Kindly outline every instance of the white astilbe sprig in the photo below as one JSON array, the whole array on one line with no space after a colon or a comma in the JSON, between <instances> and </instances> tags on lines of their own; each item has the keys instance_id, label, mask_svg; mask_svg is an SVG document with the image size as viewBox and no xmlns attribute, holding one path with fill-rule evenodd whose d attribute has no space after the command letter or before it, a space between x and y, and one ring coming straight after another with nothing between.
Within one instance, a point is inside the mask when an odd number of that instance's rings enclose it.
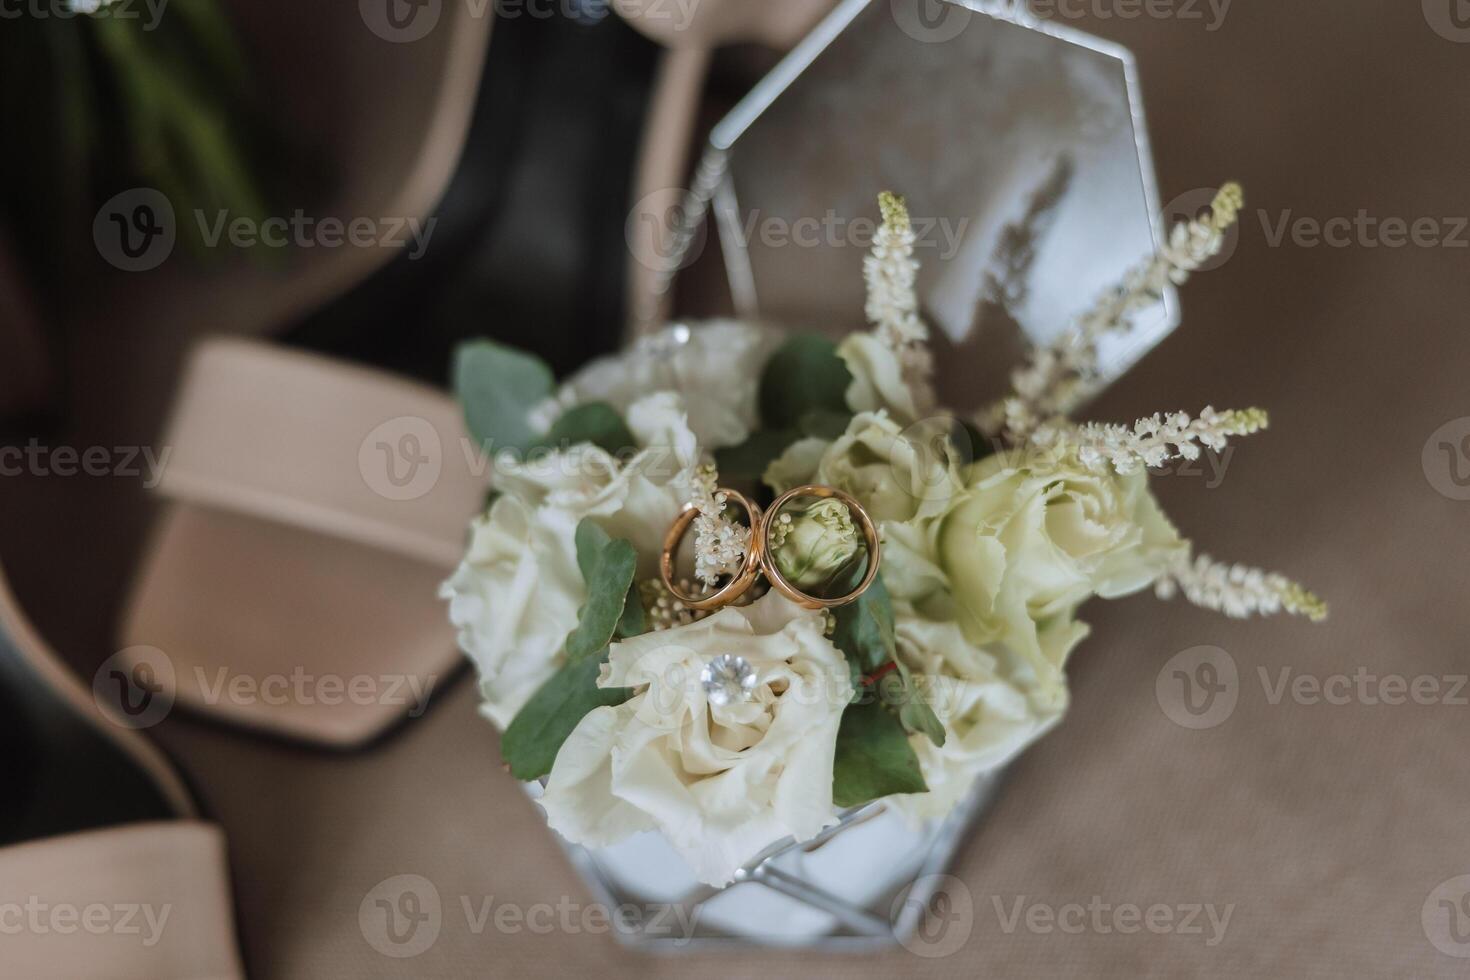
<instances>
[{"instance_id":1,"label":"white astilbe sprig","mask_svg":"<svg viewBox=\"0 0 1470 980\"><path fill-rule=\"evenodd\" d=\"M1204 553L1193 558L1182 552L1177 564L1158 579L1155 586L1159 598L1168 600L1181 593L1193 604L1236 618L1247 618L1253 615L1271 615L1284 611L1319 623L1328 616L1328 606L1323 600L1297 583L1281 575L1242 565L1216 562Z\"/></svg>"},{"instance_id":2,"label":"white astilbe sprig","mask_svg":"<svg viewBox=\"0 0 1470 980\"><path fill-rule=\"evenodd\" d=\"M748 550L751 530L724 517L729 498L718 489L718 474L713 464L706 463L697 468L694 475L690 503L700 514L692 521L695 537L695 577L709 588L715 588L721 577L738 573Z\"/></svg>"},{"instance_id":3,"label":"white astilbe sprig","mask_svg":"<svg viewBox=\"0 0 1470 980\"><path fill-rule=\"evenodd\" d=\"M1196 460L1204 449L1223 451L1231 437L1251 435L1268 427L1270 419L1264 410L1257 408L1219 412L1207 406L1196 419L1184 412L1155 415L1140 419L1131 426L1115 424L1092 423L1061 428L1043 426L1035 432L1034 442L1044 446L1064 443L1076 449L1080 461L1090 469L1101 470L1111 466L1118 474L1127 475L1146 468L1157 467L1172 459Z\"/></svg>"},{"instance_id":4,"label":"white astilbe sprig","mask_svg":"<svg viewBox=\"0 0 1470 980\"><path fill-rule=\"evenodd\" d=\"M916 239L904 199L885 190L878 197L883 222L876 232L871 250L864 260L864 270L867 293L865 312L880 339L894 349L913 343L921 343L927 340L928 330L919 315L915 288L918 266L913 254Z\"/></svg>"},{"instance_id":5,"label":"white astilbe sprig","mask_svg":"<svg viewBox=\"0 0 1470 980\"><path fill-rule=\"evenodd\" d=\"M977 422L991 436L1004 432L1012 443L1026 442L1036 430L1054 418L1069 413L1086 394L1097 373L1098 342L1106 335L1128 329L1134 314L1158 302L1168 284L1183 285L1193 272L1222 251L1227 230L1235 224L1245 199L1239 184L1227 183L1213 199L1209 216L1176 225L1166 243L1153 257L1132 269L1119 285L1103 294L1069 331L1052 344L1034 349L1026 362L1012 373L1013 394L982 411Z\"/></svg>"},{"instance_id":6,"label":"white astilbe sprig","mask_svg":"<svg viewBox=\"0 0 1470 980\"><path fill-rule=\"evenodd\" d=\"M920 314L916 286L919 263L914 257L916 237L904 198L884 190L878 197L882 223L876 232L871 250L864 260L866 291L865 313L878 340L898 355L904 381L914 395L915 405L926 411L936 403L932 385L933 362L928 345L929 331Z\"/></svg>"}]
</instances>

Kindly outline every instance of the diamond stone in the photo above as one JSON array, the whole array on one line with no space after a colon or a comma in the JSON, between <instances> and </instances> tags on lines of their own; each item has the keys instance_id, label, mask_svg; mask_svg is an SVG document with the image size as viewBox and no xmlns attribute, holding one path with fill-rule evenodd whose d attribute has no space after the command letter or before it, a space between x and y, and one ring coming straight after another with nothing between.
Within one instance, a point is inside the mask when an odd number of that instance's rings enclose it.
<instances>
[{"instance_id":1,"label":"diamond stone","mask_svg":"<svg viewBox=\"0 0 1470 980\"><path fill-rule=\"evenodd\" d=\"M716 706L724 706L736 701L749 700L757 684L756 671L745 658L730 654L722 654L709 661L701 671L700 679L709 703Z\"/></svg>"}]
</instances>

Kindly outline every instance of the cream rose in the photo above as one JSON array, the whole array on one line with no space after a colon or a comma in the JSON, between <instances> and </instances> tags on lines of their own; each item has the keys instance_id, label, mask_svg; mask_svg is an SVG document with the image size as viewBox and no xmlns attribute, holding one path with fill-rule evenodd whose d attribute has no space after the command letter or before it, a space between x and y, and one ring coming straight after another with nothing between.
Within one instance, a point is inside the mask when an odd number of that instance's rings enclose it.
<instances>
[{"instance_id":1,"label":"cream rose","mask_svg":"<svg viewBox=\"0 0 1470 980\"><path fill-rule=\"evenodd\" d=\"M832 790L836 735L842 713L853 693L846 660L825 635L822 615L799 607L774 592L745 607L728 607L697 623L614 643L599 685L636 688L638 694L621 706L596 708L584 718L560 749L540 802L551 826L571 841L593 847L609 845L639 830L660 829L702 882L719 887L730 882L738 869L768 846L788 836L805 841L836 821ZM724 653L742 656L755 675L749 698L718 705L707 697L699 675L709 661Z\"/></svg>"},{"instance_id":2,"label":"cream rose","mask_svg":"<svg viewBox=\"0 0 1470 980\"><path fill-rule=\"evenodd\" d=\"M863 503L874 520L882 522L906 522L943 513L962 485L956 452L945 439L950 427L945 420L936 418L930 423L916 423L903 430L888 414L880 412L855 415L846 432L831 444L817 468L816 481L846 490Z\"/></svg>"},{"instance_id":3,"label":"cream rose","mask_svg":"<svg viewBox=\"0 0 1470 980\"><path fill-rule=\"evenodd\" d=\"M929 792L893 797L893 803L916 820L946 815L965 795L979 775L1000 769L1046 732L1063 716L1066 699L1032 697L1036 680L1029 664L1014 657L1004 646L984 650L970 643L955 622L927 620L900 603L895 611L898 655L917 678L916 686L944 725L946 737L942 747L922 735L911 737ZM1040 632L1040 643L1050 659L1062 661L1087 632L1085 625L1062 619Z\"/></svg>"},{"instance_id":4,"label":"cream rose","mask_svg":"<svg viewBox=\"0 0 1470 980\"><path fill-rule=\"evenodd\" d=\"M1078 604L1093 595L1114 599L1146 587L1181 554L1185 546L1148 490L1146 472L1122 476L1110 471L1096 472L1081 465L1072 454L1023 460L1004 452L971 466L965 491L933 529L934 569L946 584L956 618L969 642L979 646L1004 645L1033 666L1043 696L1064 697L1063 665L1068 644L1048 646L1040 634L1069 619Z\"/></svg>"},{"instance_id":5,"label":"cream rose","mask_svg":"<svg viewBox=\"0 0 1470 980\"><path fill-rule=\"evenodd\" d=\"M663 533L689 498L692 469L698 462L698 444L686 424L681 398L667 392L645 397L628 408L626 420L640 451L624 464L598 447L586 444L517 461L506 455L496 461L495 487L501 492L485 515L472 522L470 544L463 562L441 588L460 646L478 667L483 697L482 712L503 730L526 701L564 662L563 646L587 594L577 561L574 532L581 519L590 517L612 536L629 540L638 552L640 577L655 577Z\"/></svg>"},{"instance_id":6,"label":"cream rose","mask_svg":"<svg viewBox=\"0 0 1470 980\"><path fill-rule=\"evenodd\" d=\"M532 417L545 428L567 409L588 401L603 401L622 411L651 392L672 391L682 395L688 407L688 425L701 445L711 450L741 444L757 425L757 390L751 379L758 378L765 363L780 341L779 335L755 325L730 319L676 325L637 342L625 351L594 360L570 378L552 399L535 410Z\"/></svg>"},{"instance_id":7,"label":"cream rose","mask_svg":"<svg viewBox=\"0 0 1470 980\"><path fill-rule=\"evenodd\" d=\"M778 492L807 483L827 484L852 494L879 525L884 536L884 580L899 595L916 595L936 589L944 582L928 553L933 549L927 532L934 519L942 516L965 487L955 449L945 439L952 425L942 418L901 429L886 412L862 412L852 419L845 433L833 442L811 439L799 440L769 466L764 480Z\"/></svg>"},{"instance_id":8,"label":"cream rose","mask_svg":"<svg viewBox=\"0 0 1470 980\"><path fill-rule=\"evenodd\" d=\"M912 377L919 365L905 363L902 355L873 333L861 332L848 335L838 346L837 353L846 364L853 379L846 392L846 400L850 409L856 412L886 411L905 426L924 417L933 410L933 395L926 383L916 383ZM916 349L909 354L915 357L924 356Z\"/></svg>"}]
</instances>

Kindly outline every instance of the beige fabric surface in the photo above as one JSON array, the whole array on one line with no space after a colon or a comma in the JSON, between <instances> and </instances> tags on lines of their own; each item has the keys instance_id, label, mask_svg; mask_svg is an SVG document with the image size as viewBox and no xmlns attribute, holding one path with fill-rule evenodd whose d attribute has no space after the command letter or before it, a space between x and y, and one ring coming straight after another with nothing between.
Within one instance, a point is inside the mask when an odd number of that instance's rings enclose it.
<instances>
[{"instance_id":1,"label":"beige fabric surface","mask_svg":"<svg viewBox=\"0 0 1470 980\"><path fill-rule=\"evenodd\" d=\"M232 928L225 841L218 828L197 821L172 820L61 836L0 849L0 936L0 965L6 975L37 980L109 980L153 978L160 980L239 980L243 977Z\"/></svg>"},{"instance_id":2,"label":"beige fabric surface","mask_svg":"<svg viewBox=\"0 0 1470 980\"><path fill-rule=\"evenodd\" d=\"M784 953L647 958L623 950L607 935L471 930L460 904L587 902L588 894L499 760L496 733L476 716L473 684L455 684L419 720L360 755L325 755L174 717L158 729L229 836L242 936L252 977L294 980L560 976L825 978L1466 976L1470 961L1442 954L1427 937L1420 913L1442 914L1440 884L1470 873L1470 706L1274 702L1257 670L1326 679L1335 674L1448 678L1470 671L1466 642L1470 506L1435 489L1454 485L1443 463L1427 477L1421 451L1442 424L1470 414L1469 249L1272 246L1260 219L1349 217L1445 218L1470 215L1470 136L1464 109L1470 47L1439 36L1419 3L1237 0L1214 32L1207 2L1191 5L1204 19L1088 17L1076 22L1136 51L1164 197L1238 177L1250 196L1240 246L1229 262L1185 291L1185 327L1094 407L1096 416L1123 419L1157 410L1262 405L1274 414L1270 432L1242 442L1221 482L1183 475L1158 480L1168 510L1205 549L1296 575L1333 601L1333 619L1319 628L1294 619L1244 623L1146 597L1086 608L1096 634L1073 659L1074 707L1062 726L1016 764L999 803L962 849L955 872L973 896L972 937L951 956L928 960L903 950L861 957ZM33 480L5 486L3 546L23 600L84 674L106 655L106 627L77 612L115 607L133 526L106 511L106 492ZM1222 942L1205 935L1041 932L1002 926L1016 904L1234 905ZM1239 704L1225 723L1199 732L1175 725L1155 700L1156 678L1173 655L1201 644L1227 649L1240 671ZM406 873L429 879L445 906L438 941L412 960L380 955L363 935L358 910L379 881ZM1068 9L1140 9L1108 0Z\"/></svg>"}]
</instances>

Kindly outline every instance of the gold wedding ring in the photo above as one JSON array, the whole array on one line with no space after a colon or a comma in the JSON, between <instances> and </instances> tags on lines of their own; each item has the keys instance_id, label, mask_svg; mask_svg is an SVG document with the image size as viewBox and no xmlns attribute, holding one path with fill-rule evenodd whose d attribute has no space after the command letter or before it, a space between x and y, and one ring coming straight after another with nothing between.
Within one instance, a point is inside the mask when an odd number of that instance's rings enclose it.
<instances>
[{"instance_id":1,"label":"gold wedding ring","mask_svg":"<svg viewBox=\"0 0 1470 980\"><path fill-rule=\"evenodd\" d=\"M877 575L881 560L881 544L876 526L860 503L850 495L834 488L820 485L805 485L790 490L780 496L766 512L737 491L722 488L716 492L744 509L752 524L749 544L739 572L725 585L711 595L700 597L691 595L680 589L675 577L675 555L689 527L700 514L693 504L686 505L667 532L660 558L660 573L665 586L675 598L689 608L705 611L716 609L735 601L747 592L761 574L765 575L771 586L797 604L812 610L839 607L853 602L871 586ZM868 551L867 570L859 585L848 594L834 599L826 599L808 594L795 587L781 572L774 559L770 538L777 516L786 504L800 497L836 499L844 504L861 529Z\"/></svg>"},{"instance_id":2,"label":"gold wedding ring","mask_svg":"<svg viewBox=\"0 0 1470 980\"><path fill-rule=\"evenodd\" d=\"M762 524L762 510L739 492L723 488L715 491L744 509L751 522L750 542L739 573L727 584L709 596L699 597L688 594L680 589L675 578L675 555L688 528L699 515L698 509L692 504L687 504L666 533L660 560L660 573L665 586L675 598L689 608L704 611L716 609L735 601L749 589L761 572L763 555L761 530Z\"/></svg>"},{"instance_id":3,"label":"gold wedding ring","mask_svg":"<svg viewBox=\"0 0 1470 980\"><path fill-rule=\"evenodd\" d=\"M844 606L856 600L871 586L877 575L881 560L881 544L876 526L860 503L850 495L834 488L820 485L807 485L794 488L781 495L770 507L760 532L761 569L772 586L788 598L805 608L817 610ZM788 581L777 566L770 543L770 536L782 508L792 500L801 497L814 497L822 499L836 499L843 503L860 527L868 549L867 571L858 586L848 594L834 599L825 599L803 592Z\"/></svg>"}]
</instances>

